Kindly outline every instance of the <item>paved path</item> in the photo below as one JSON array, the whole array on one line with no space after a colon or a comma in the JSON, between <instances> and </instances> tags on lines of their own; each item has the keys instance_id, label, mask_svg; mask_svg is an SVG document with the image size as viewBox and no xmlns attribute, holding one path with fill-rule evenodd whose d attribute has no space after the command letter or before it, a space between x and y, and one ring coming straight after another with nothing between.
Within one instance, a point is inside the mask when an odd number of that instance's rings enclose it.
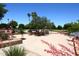
<instances>
[{"instance_id":1,"label":"paved path","mask_svg":"<svg viewBox=\"0 0 79 59\"><path fill-rule=\"evenodd\" d=\"M29 36L28 34L24 34L24 37L27 39L24 40L22 45L28 50L32 51L42 56L48 56L52 55L44 51L44 49L48 49L49 47L40 40L43 40L47 42L50 43L59 49L60 49L60 48L59 44L63 44L64 46L69 47L73 52L73 47L68 44L69 42L68 43L67 39L72 39L70 37L62 34L56 33L58 32L54 32L50 34L45 36L35 36L33 35ZM22 36L18 35L16 36L20 38Z\"/></svg>"},{"instance_id":2,"label":"paved path","mask_svg":"<svg viewBox=\"0 0 79 59\"><path fill-rule=\"evenodd\" d=\"M32 35L24 34L24 37L27 39L23 40L23 44L20 45L22 46L27 50L30 52L26 55L31 56L41 56L39 55L44 56L50 56L52 55L44 51L44 49L48 49L49 47L40 40L43 40L49 43L50 43L55 46L59 49L60 49L59 44L62 44L68 47L73 51L73 47L68 44L69 42L68 43L67 39L72 39L70 37L62 34L60 34L56 32L52 32L51 34L44 36L36 36ZM22 37L21 36L21 35L15 35L17 39ZM0 49L0 55L2 53Z\"/></svg>"}]
</instances>

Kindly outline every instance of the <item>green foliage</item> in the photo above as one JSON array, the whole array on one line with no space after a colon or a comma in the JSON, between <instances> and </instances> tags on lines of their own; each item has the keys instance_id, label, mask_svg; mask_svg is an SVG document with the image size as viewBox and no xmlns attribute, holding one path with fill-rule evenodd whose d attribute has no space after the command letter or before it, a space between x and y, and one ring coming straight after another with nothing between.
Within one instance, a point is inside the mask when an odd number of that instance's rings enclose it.
<instances>
[{"instance_id":1,"label":"green foliage","mask_svg":"<svg viewBox=\"0 0 79 59\"><path fill-rule=\"evenodd\" d=\"M25 25L23 24L19 24L18 30L19 29L25 29Z\"/></svg>"},{"instance_id":2,"label":"green foliage","mask_svg":"<svg viewBox=\"0 0 79 59\"><path fill-rule=\"evenodd\" d=\"M72 26L73 23L66 23L68 24L64 24L63 29L67 29Z\"/></svg>"},{"instance_id":3,"label":"green foliage","mask_svg":"<svg viewBox=\"0 0 79 59\"><path fill-rule=\"evenodd\" d=\"M29 12L27 15L29 19L30 22L30 18L31 14Z\"/></svg>"},{"instance_id":4,"label":"green foliage","mask_svg":"<svg viewBox=\"0 0 79 59\"><path fill-rule=\"evenodd\" d=\"M27 25L26 24L26 28L33 29L48 29L55 28L55 27L54 23L51 23L46 17L42 17L38 16L36 12L32 12L31 14L32 18L31 22Z\"/></svg>"},{"instance_id":5,"label":"green foliage","mask_svg":"<svg viewBox=\"0 0 79 59\"><path fill-rule=\"evenodd\" d=\"M10 48L6 50L6 49L2 51L4 52L6 56L25 56L26 55L25 51L26 52L24 48L20 47L19 47L13 46L15 47L10 47Z\"/></svg>"},{"instance_id":6,"label":"green foliage","mask_svg":"<svg viewBox=\"0 0 79 59\"><path fill-rule=\"evenodd\" d=\"M38 16L36 12L33 12L29 15L31 15L33 20L35 20L37 16Z\"/></svg>"},{"instance_id":7,"label":"green foliage","mask_svg":"<svg viewBox=\"0 0 79 59\"><path fill-rule=\"evenodd\" d=\"M0 26L0 28L4 28L7 29L8 25L4 23L1 23Z\"/></svg>"},{"instance_id":8,"label":"green foliage","mask_svg":"<svg viewBox=\"0 0 79 59\"><path fill-rule=\"evenodd\" d=\"M72 27L68 27L67 29L69 33L73 32Z\"/></svg>"},{"instance_id":9,"label":"green foliage","mask_svg":"<svg viewBox=\"0 0 79 59\"><path fill-rule=\"evenodd\" d=\"M1 32L0 33L0 37L4 42L4 40L8 40L9 38L8 34Z\"/></svg>"},{"instance_id":10,"label":"green foliage","mask_svg":"<svg viewBox=\"0 0 79 59\"><path fill-rule=\"evenodd\" d=\"M77 21L69 24L68 23L69 26L67 28L68 32L71 32L69 33L74 32L75 32L79 31L79 22Z\"/></svg>"},{"instance_id":11,"label":"green foliage","mask_svg":"<svg viewBox=\"0 0 79 59\"><path fill-rule=\"evenodd\" d=\"M51 26L51 28L54 29L56 29L56 27L54 23L52 21Z\"/></svg>"},{"instance_id":12,"label":"green foliage","mask_svg":"<svg viewBox=\"0 0 79 59\"><path fill-rule=\"evenodd\" d=\"M25 33L24 30L25 29L18 29L21 31L19 33L23 35Z\"/></svg>"},{"instance_id":13,"label":"green foliage","mask_svg":"<svg viewBox=\"0 0 79 59\"><path fill-rule=\"evenodd\" d=\"M15 28L19 25L18 24L17 22L12 20L13 21L11 21L7 24L12 27L13 29L17 29Z\"/></svg>"},{"instance_id":14,"label":"green foliage","mask_svg":"<svg viewBox=\"0 0 79 59\"><path fill-rule=\"evenodd\" d=\"M79 31L79 24L73 24L71 28L70 26L68 29L69 32L75 32Z\"/></svg>"},{"instance_id":15,"label":"green foliage","mask_svg":"<svg viewBox=\"0 0 79 59\"><path fill-rule=\"evenodd\" d=\"M4 15L7 11L7 9L3 8L7 5L3 4L0 4L0 21L4 16Z\"/></svg>"},{"instance_id":16,"label":"green foliage","mask_svg":"<svg viewBox=\"0 0 79 59\"><path fill-rule=\"evenodd\" d=\"M27 15L29 18L31 16L29 12Z\"/></svg>"},{"instance_id":17,"label":"green foliage","mask_svg":"<svg viewBox=\"0 0 79 59\"><path fill-rule=\"evenodd\" d=\"M62 26L58 25L57 29L61 30L62 28Z\"/></svg>"}]
</instances>

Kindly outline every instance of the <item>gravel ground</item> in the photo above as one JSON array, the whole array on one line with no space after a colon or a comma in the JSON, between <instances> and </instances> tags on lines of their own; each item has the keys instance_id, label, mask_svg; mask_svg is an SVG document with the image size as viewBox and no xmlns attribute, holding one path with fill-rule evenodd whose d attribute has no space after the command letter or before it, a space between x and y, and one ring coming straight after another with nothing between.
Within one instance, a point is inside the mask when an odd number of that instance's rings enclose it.
<instances>
[{"instance_id":1,"label":"gravel ground","mask_svg":"<svg viewBox=\"0 0 79 59\"><path fill-rule=\"evenodd\" d=\"M69 45L67 39L72 39L70 37L56 32L52 32L51 34L44 36L36 36L32 35L24 34L24 38L25 38L27 39L23 40L23 44L19 44L19 46L23 46L26 50L28 52L27 56L41 56L39 55L44 56L51 56L51 54L45 52L44 49L48 49L49 47L45 44L40 41L43 40L48 42L55 46L59 49L60 49L59 45L57 44L62 44L72 49L73 52L73 47ZM21 38L21 35L14 35L16 38L17 39ZM0 55L3 56L4 55L2 51L2 49L0 49ZM7 48L7 47L6 46L6 48Z\"/></svg>"}]
</instances>

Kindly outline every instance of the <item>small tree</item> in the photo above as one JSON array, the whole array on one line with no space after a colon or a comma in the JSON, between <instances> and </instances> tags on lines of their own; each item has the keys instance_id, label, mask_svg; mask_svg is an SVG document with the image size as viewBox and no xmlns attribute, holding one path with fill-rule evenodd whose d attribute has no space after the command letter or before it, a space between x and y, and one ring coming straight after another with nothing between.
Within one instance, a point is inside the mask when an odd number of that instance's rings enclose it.
<instances>
[{"instance_id":1,"label":"small tree","mask_svg":"<svg viewBox=\"0 0 79 59\"><path fill-rule=\"evenodd\" d=\"M19 24L18 30L19 29L25 29L25 28L24 24Z\"/></svg>"},{"instance_id":2,"label":"small tree","mask_svg":"<svg viewBox=\"0 0 79 59\"><path fill-rule=\"evenodd\" d=\"M52 21L51 26L51 28L54 29L56 29L56 27L54 23Z\"/></svg>"},{"instance_id":3,"label":"small tree","mask_svg":"<svg viewBox=\"0 0 79 59\"><path fill-rule=\"evenodd\" d=\"M21 39L25 40L24 39L26 38L23 38L24 30L22 29L20 29Z\"/></svg>"},{"instance_id":4,"label":"small tree","mask_svg":"<svg viewBox=\"0 0 79 59\"><path fill-rule=\"evenodd\" d=\"M8 25L12 27L14 29L16 29L18 25L19 24L15 21L13 20L9 22Z\"/></svg>"},{"instance_id":5,"label":"small tree","mask_svg":"<svg viewBox=\"0 0 79 59\"><path fill-rule=\"evenodd\" d=\"M18 23L15 21L13 20L8 23L8 27L9 27L14 31L11 33L15 33L15 29L17 29Z\"/></svg>"},{"instance_id":6,"label":"small tree","mask_svg":"<svg viewBox=\"0 0 79 59\"><path fill-rule=\"evenodd\" d=\"M58 25L57 29L61 30L62 28L62 26Z\"/></svg>"}]
</instances>

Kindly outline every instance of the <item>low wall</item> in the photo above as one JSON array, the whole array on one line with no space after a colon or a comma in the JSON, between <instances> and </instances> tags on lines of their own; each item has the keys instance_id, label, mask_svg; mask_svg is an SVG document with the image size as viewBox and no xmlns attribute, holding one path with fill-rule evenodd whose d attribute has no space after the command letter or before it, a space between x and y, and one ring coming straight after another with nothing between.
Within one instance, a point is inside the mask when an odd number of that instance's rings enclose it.
<instances>
[{"instance_id":1,"label":"low wall","mask_svg":"<svg viewBox=\"0 0 79 59\"><path fill-rule=\"evenodd\" d=\"M23 43L22 42L22 40L20 39L16 40L11 40L1 41L0 44L0 48L2 48L14 45L19 44Z\"/></svg>"}]
</instances>

